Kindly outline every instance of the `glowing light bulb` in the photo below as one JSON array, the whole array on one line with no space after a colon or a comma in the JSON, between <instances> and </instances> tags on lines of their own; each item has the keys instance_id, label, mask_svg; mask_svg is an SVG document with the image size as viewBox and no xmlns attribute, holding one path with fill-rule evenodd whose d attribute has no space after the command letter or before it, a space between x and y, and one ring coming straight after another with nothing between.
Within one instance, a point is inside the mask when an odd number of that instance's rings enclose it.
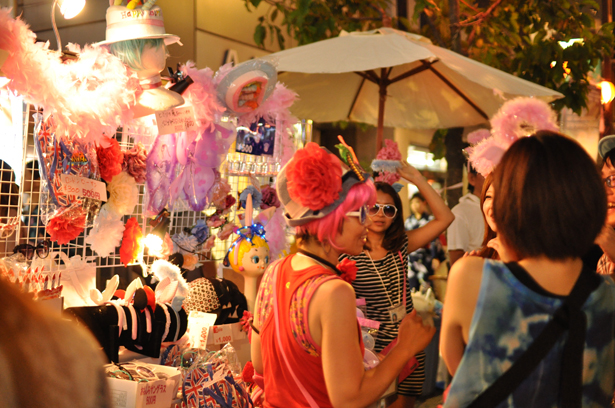
<instances>
[{"instance_id":1,"label":"glowing light bulb","mask_svg":"<svg viewBox=\"0 0 615 408\"><path fill-rule=\"evenodd\" d=\"M606 104L612 101L615 97L615 85L612 83L608 81L603 81L599 83L599 86L601 90L601 102L602 104Z\"/></svg>"},{"instance_id":2,"label":"glowing light bulb","mask_svg":"<svg viewBox=\"0 0 615 408\"><path fill-rule=\"evenodd\" d=\"M71 19L77 15L81 12L85 5L85 0L58 0L58 5L62 14L65 19Z\"/></svg>"},{"instance_id":3,"label":"glowing light bulb","mask_svg":"<svg viewBox=\"0 0 615 408\"><path fill-rule=\"evenodd\" d=\"M153 234L148 234L144 240L143 242L150 252L153 252L157 253L161 251L163 242L161 238Z\"/></svg>"}]
</instances>

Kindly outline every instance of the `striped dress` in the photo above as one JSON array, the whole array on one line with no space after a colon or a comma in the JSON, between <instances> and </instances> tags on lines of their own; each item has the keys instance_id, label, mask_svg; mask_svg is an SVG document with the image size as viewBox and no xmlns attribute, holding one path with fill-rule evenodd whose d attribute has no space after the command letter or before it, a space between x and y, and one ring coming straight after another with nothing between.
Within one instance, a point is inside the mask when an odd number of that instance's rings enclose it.
<instances>
[{"instance_id":1,"label":"striped dress","mask_svg":"<svg viewBox=\"0 0 615 408\"><path fill-rule=\"evenodd\" d=\"M399 322L391 323L388 310L391 306L389 299L396 305L403 301L403 281L407 279L408 241L404 234L404 243L401 250L402 263L398 252L390 252L382 259L371 261L366 253L350 257L343 254L340 260L347 258L356 261L358 269L356 280L352 284L357 298L365 298L367 311L365 318L378 321L381 323L374 351L379 352L398 336ZM398 386L398 394L412 396L420 396L425 377L425 355L423 351L416 356L420 366ZM410 313L413 309L413 305L408 284L406 284L406 312ZM374 269L375 265L380 275L382 282Z\"/></svg>"}]
</instances>

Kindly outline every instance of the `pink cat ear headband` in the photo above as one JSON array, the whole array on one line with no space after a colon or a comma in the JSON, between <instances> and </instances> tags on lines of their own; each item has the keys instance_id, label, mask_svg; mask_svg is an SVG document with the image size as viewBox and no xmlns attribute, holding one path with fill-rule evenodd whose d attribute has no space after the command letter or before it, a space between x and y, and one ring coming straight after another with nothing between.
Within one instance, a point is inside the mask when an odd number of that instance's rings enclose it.
<instances>
[{"instance_id":1,"label":"pink cat ear headband","mask_svg":"<svg viewBox=\"0 0 615 408\"><path fill-rule=\"evenodd\" d=\"M526 97L519 97L506 102L490 120L491 130L481 129L468 134L468 141L474 145L464 150L471 164L479 173L485 177L492 172L508 148L519 138L529 136L540 130L559 131L556 115L547 102L538 99Z\"/></svg>"}]
</instances>

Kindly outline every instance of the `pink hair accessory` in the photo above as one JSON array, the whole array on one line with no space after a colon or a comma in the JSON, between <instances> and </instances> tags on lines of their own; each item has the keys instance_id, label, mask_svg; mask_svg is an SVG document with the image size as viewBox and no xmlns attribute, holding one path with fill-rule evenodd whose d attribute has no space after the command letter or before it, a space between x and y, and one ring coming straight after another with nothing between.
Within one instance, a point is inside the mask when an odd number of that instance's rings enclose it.
<instances>
[{"instance_id":1,"label":"pink hair accessory","mask_svg":"<svg viewBox=\"0 0 615 408\"><path fill-rule=\"evenodd\" d=\"M467 139L468 143L469 143L474 145L491 136L491 132L487 129L478 129L468 134Z\"/></svg>"},{"instance_id":2,"label":"pink hair accessory","mask_svg":"<svg viewBox=\"0 0 615 408\"><path fill-rule=\"evenodd\" d=\"M375 160L372 161L371 166L372 170L379 173L375 180L387 183L391 185L399 181L401 177L397 174L396 170L401 167L402 155L396 142L392 140L386 139L384 140L385 146L381 148L377 155Z\"/></svg>"},{"instance_id":3,"label":"pink hair accessory","mask_svg":"<svg viewBox=\"0 0 615 408\"><path fill-rule=\"evenodd\" d=\"M194 62L190 61L180 67L180 71L186 76L190 76L194 82L187 89L182 95L185 100L194 107L195 117L199 127L199 133L206 130L211 131L215 131L215 117L225 112L225 108L220 102L217 97L215 85L213 79L214 72L209 68L197 69Z\"/></svg>"},{"instance_id":4,"label":"pink hair accessory","mask_svg":"<svg viewBox=\"0 0 615 408\"><path fill-rule=\"evenodd\" d=\"M499 111L491 118L492 134L497 138L501 140L506 140L510 145L520 137L528 136L539 130L559 131L555 112L551 108L549 104L539 99L524 97L520 97L509 101L503 104Z\"/></svg>"},{"instance_id":5,"label":"pink hair accessory","mask_svg":"<svg viewBox=\"0 0 615 408\"><path fill-rule=\"evenodd\" d=\"M495 168L510 145L520 138L528 136L540 130L559 131L555 113L547 103L539 99L524 97L520 97L506 102L490 121L492 128L490 136L486 137L484 129L468 134L468 140L481 140L473 146L465 150L470 161L475 169L482 175L486 177Z\"/></svg>"}]
</instances>

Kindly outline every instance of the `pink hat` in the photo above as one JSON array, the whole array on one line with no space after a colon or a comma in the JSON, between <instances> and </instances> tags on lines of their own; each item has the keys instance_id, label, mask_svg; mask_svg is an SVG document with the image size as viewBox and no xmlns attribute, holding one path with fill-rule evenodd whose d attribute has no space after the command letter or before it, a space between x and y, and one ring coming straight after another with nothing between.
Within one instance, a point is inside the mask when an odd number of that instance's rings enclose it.
<instances>
[{"instance_id":1,"label":"pink hat","mask_svg":"<svg viewBox=\"0 0 615 408\"><path fill-rule=\"evenodd\" d=\"M125 6L112 6L107 9L106 18L107 23L106 34L106 40L98 43L100 45L109 44L128 40L143 39L164 39L166 46L178 42L181 46L180 38L175 35L165 33L164 23L161 8L156 6L148 10L139 8L135 9L129 9Z\"/></svg>"}]
</instances>

